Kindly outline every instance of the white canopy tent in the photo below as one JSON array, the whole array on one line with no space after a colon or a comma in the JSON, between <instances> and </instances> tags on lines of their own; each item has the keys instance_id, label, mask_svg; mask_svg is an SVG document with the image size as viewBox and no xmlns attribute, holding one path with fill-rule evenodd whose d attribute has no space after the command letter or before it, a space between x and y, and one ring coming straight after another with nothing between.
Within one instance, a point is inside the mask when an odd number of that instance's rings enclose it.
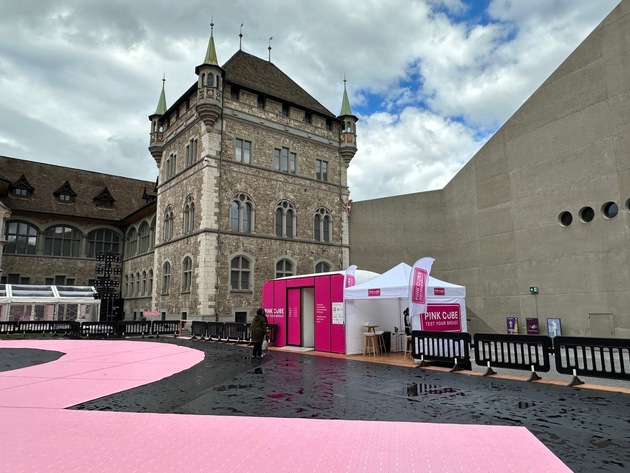
<instances>
[{"instance_id":1,"label":"white canopy tent","mask_svg":"<svg viewBox=\"0 0 630 473\"><path fill-rule=\"evenodd\" d=\"M381 275L364 283L344 289L344 294L346 325L346 354L357 354L363 352L363 334L365 330L364 323L368 322L379 326L379 330L394 332L397 326L400 332L404 330L404 318L402 312L408 306L409 278L412 268L405 263L401 263ZM466 293L465 287L454 284L430 277L427 290L427 304L447 304L460 305L461 331L467 331L466 321L465 300ZM414 320L414 329L420 328Z\"/></svg>"}]
</instances>

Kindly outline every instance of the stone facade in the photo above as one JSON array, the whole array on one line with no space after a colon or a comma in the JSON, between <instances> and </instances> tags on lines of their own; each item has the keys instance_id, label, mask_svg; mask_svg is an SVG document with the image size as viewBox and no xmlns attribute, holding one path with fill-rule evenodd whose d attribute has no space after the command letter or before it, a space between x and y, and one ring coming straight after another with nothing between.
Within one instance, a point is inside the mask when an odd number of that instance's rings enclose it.
<instances>
[{"instance_id":1,"label":"stone facade","mask_svg":"<svg viewBox=\"0 0 630 473\"><path fill-rule=\"evenodd\" d=\"M442 190L360 202L353 204L351 222L351 263L376 271L384 271L403 260L410 264L424 255L436 258L432 272L439 278L466 286L470 331L506 331L506 316L519 316L521 333L525 333L525 318L539 318L541 333L546 334L546 318L561 318L563 334L630 337L630 168L630 40L630 1L624 0L547 80ZM529 291L534 285L539 291L536 295Z\"/></svg>"},{"instance_id":2,"label":"stone facade","mask_svg":"<svg viewBox=\"0 0 630 473\"><path fill-rule=\"evenodd\" d=\"M339 270L348 265L348 223L344 204L348 199L346 172L349 161L342 158L340 151L341 121L300 90L290 90L295 84L272 64L240 51L222 68L210 61L196 67L200 80L169 109L151 117L153 129L160 128L159 145L151 150L161 169L158 188L156 241L154 261L155 283L152 303L155 310L194 319L232 321L237 318L249 320L260 303L260 291L264 282L281 274L310 274L322 269L318 265L325 264L327 270ZM234 204L250 205L249 228L241 228L243 221L235 223ZM294 214L288 229L279 230L277 209L285 204ZM325 237L314 234L314 222L319 213L331 221ZM185 228L183 209L187 202L194 202L195 218L193 228ZM256 71L261 91L235 68L244 65ZM182 264L187 256L193 263L191 288L187 289ZM278 160L283 152L295 162L292 168L280 169ZM326 175L316 175L316 159L327 164ZM172 237L164 224L171 212L173 216ZM170 267L169 289L165 288L164 271ZM195 142L196 154L191 157L185 149ZM278 90L289 90L288 94L278 97L271 94ZM286 81L287 89L277 88L277 81ZM235 274L233 266L246 264ZM279 263L283 272L275 272ZM235 284L234 278L246 279ZM246 145L247 157L242 154Z\"/></svg>"},{"instance_id":3,"label":"stone facade","mask_svg":"<svg viewBox=\"0 0 630 473\"><path fill-rule=\"evenodd\" d=\"M250 320L260 303L262 283L279 275L302 274L341 269L349 264L348 222L344 204L348 201L347 168L357 147L354 131L342 130L342 123L356 123L353 115L335 117L274 65L239 50L223 67L218 66L212 36L204 62L195 68L199 80L167 109L164 88L151 122L149 149L157 164L159 175L157 184L7 158L0 158L0 195L10 217L5 228L18 228L18 223L28 223L27 231L37 231L37 250L32 255L14 242L28 240L28 236L8 235L10 252L4 252L4 282L42 284L62 275L75 285L92 284L96 265L94 255L86 253L88 232L101 227L116 235L116 244L100 248L124 254L119 288L124 299L124 318L137 319L147 311L159 311L164 318L229 321ZM43 249L46 228L64 224L78 231L81 241L78 254L48 254ZM80 189L71 205L59 205L53 194L68 174L70 188L89 181L94 185ZM105 186L117 200L107 215L90 200ZM24 175L34 183L27 196L15 197ZM241 151L247 142L247 159ZM45 181L36 176L53 176ZM321 220L317 232L313 225Z\"/></svg>"}]
</instances>

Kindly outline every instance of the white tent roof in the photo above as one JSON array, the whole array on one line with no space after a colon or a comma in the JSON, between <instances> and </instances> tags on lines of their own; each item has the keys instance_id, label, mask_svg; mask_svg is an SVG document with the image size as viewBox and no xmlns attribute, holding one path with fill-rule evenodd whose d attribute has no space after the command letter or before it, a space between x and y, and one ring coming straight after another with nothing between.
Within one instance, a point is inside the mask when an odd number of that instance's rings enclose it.
<instances>
[{"instance_id":1,"label":"white tent roof","mask_svg":"<svg viewBox=\"0 0 630 473\"><path fill-rule=\"evenodd\" d=\"M364 283L344 289L344 299L408 298L409 280L412 267L403 262L392 268L379 276ZM465 287L437 279L429 276L428 293L428 298L439 297L458 297L465 298L466 292ZM435 293L434 288L441 288L445 291L438 296Z\"/></svg>"}]
</instances>

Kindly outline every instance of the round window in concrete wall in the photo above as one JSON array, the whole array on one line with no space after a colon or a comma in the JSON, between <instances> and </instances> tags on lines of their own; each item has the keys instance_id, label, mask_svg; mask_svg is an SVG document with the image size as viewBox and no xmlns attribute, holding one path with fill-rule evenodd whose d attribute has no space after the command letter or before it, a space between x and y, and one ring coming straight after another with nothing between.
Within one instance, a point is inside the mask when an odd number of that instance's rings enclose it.
<instances>
[{"instance_id":1,"label":"round window in concrete wall","mask_svg":"<svg viewBox=\"0 0 630 473\"><path fill-rule=\"evenodd\" d=\"M619 209L618 205L614 202L606 202L602 207L602 212L603 214L606 218L611 219L618 215Z\"/></svg>"},{"instance_id":2,"label":"round window in concrete wall","mask_svg":"<svg viewBox=\"0 0 630 473\"><path fill-rule=\"evenodd\" d=\"M564 227L568 226L572 223L573 217L571 213L567 211L564 211L559 215L558 220L560 224Z\"/></svg>"},{"instance_id":3,"label":"round window in concrete wall","mask_svg":"<svg viewBox=\"0 0 630 473\"><path fill-rule=\"evenodd\" d=\"M579 217L582 222L587 223L592 221L594 217L595 214L593 208L592 208L588 206L581 208L579 212Z\"/></svg>"},{"instance_id":4,"label":"round window in concrete wall","mask_svg":"<svg viewBox=\"0 0 630 473\"><path fill-rule=\"evenodd\" d=\"M630 199L628 199L625 204L625 210L630 212Z\"/></svg>"}]
</instances>

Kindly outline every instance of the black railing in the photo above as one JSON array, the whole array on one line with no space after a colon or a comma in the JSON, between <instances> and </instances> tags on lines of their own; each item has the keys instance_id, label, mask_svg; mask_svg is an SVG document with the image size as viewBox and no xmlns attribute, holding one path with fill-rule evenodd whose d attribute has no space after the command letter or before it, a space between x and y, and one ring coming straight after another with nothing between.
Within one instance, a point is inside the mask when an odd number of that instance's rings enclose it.
<instances>
[{"instance_id":1,"label":"black railing","mask_svg":"<svg viewBox=\"0 0 630 473\"><path fill-rule=\"evenodd\" d=\"M180 322L180 320L153 320L150 333L158 337L161 335L168 334L176 335L180 333L180 325L184 322Z\"/></svg>"},{"instance_id":2,"label":"black railing","mask_svg":"<svg viewBox=\"0 0 630 473\"><path fill-rule=\"evenodd\" d=\"M17 321L1 321L0 324L0 334L11 334L13 333L18 332L18 325Z\"/></svg>"},{"instance_id":3,"label":"black railing","mask_svg":"<svg viewBox=\"0 0 630 473\"><path fill-rule=\"evenodd\" d=\"M428 360L435 362L453 363L452 370L467 369L471 367L469 350L471 339L470 334L466 333L442 332L418 331L412 331L412 355L414 359L419 359L421 365L425 364Z\"/></svg>"},{"instance_id":4,"label":"black railing","mask_svg":"<svg viewBox=\"0 0 630 473\"><path fill-rule=\"evenodd\" d=\"M137 321L119 321L117 324L117 332L121 337L132 336L139 336L143 338L151 333L151 326L152 322L148 321L143 321L139 320Z\"/></svg>"},{"instance_id":5,"label":"black railing","mask_svg":"<svg viewBox=\"0 0 630 473\"><path fill-rule=\"evenodd\" d=\"M578 337L558 336L553 339L556 369L559 373L573 375L575 384L579 384L578 375L625 380L630 380L630 340L624 339L612 339L589 337Z\"/></svg>"},{"instance_id":6,"label":"black railing","mask_svg":"<svg viewBox=\"0 0 630 473\"><path fill-rule=\"evenodd\" d=\"M552 346L551 338L546 336L522 335L479 334L474 335L474 345L475 361L477 365L487 367L486 375L494 374L493 368L502 368L520 370L531 370L530 380L540 379L536 372L550 372L550 354Z\"/></svg>"}]
</instances>

